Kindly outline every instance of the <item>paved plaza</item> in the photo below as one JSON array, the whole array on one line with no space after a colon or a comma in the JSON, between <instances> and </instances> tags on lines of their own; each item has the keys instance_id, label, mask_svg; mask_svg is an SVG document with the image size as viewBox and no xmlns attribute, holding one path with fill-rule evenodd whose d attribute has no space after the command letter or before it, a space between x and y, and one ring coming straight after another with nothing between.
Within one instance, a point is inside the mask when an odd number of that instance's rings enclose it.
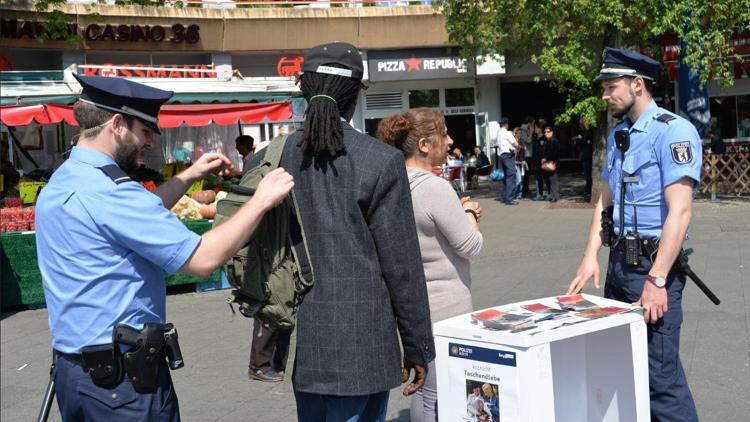
<instances>
[{"instance_id":1,"label":"paved plaza","mask_svg":"<svg viewBox=\"0 0 750 422\"><path fill-rule=\"evenodd\" d=\"M691 266L722 300L721 306L715 306L689 281L685 290L683 306L685 312L681 341L681 356L702 421L743 421L750 415L750 334L750 201L731 198L715 202L699 199L695 205L687 247L696 250L691 257ZM167 297L167 319L178 327L186 367L172 373L179 398L182 417L184 421L292 421L297 419L290 378L281 383L269 384L247 380L247 370L252 320L232 314L225 301L228 290L203 293L174 293ZM529 299L558 295L565 291L580 261L592 209L568 207L569 201L562 201L552 210L548 203L524 200L517 206L508 207L494 200L495 192L485 187L475 195L483 207L482 231L485 239L483 251L472 267L474 304L477 309ZM48 379L50 344L46 309L4 313L0 322L1 402L2 421L27 421L36 417ZM391 392L388 420L408 421L410 399L402 397L399 389ZM590 283L584 292L599 295L604 294ZM601 251L600 260L605 271L606 253ZM51 420L59 420L55 404Z\"/></svg>"}]
</instances>

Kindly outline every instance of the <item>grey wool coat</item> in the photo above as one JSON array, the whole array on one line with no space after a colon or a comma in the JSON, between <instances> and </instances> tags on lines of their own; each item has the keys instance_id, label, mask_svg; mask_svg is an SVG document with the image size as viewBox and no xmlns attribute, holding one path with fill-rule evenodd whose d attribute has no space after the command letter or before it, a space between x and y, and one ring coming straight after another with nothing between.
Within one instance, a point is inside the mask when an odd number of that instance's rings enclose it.
<instances>
[{"instance_id":1,"label":"grey wool coat","mask_svg":"<svg viewBox=\"0 0 750 422\"><path fill-rule=\"evenodd\" d=\"M399 344L399 334L405 358L413 362L425 364L434 359L435 353L427 292L403 154L398 150L356 130L342 121L346 151L323 167L316 165L299 147L301 132L293 133L286 143L280 165L294 176L294 190L299 206L315 276L315 285L305 297L298 313L296 358L293 377L294 388L301 392L340 396L373 394L399 386L402 356Z\"/></svg>"}]
</instances>

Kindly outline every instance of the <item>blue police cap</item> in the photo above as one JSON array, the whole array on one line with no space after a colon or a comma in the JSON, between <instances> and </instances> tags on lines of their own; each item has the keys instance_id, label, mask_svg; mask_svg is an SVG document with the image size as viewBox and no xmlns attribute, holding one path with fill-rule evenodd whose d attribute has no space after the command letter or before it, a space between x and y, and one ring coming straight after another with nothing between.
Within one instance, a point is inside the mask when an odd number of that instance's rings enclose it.
<instances>
[{"instance_id":1,"label":"blue police cap","mask_svg":"<svg viewBox=\"0 0 750 422\"><path fill-rule=\"evenodd\" d=\"M647 79L654 80L660 66L659 62L649 57L634 51L605 47L604 56L602 68L599 74L593 81L599 81L627 76L640 76Z\"/></svg>"},{"instance_id":2,"label":"blue police cap","mask_svg":"<svg viewBox=\"0 0 750 422\"><path fill-rule=\"evenodd\" d=\"M75 79L80 83L82 90L79 100L111 112L132 116L140 120L143 124L159 134L161 133L158 127L158 114L161 106L172 97L173 92L155 88L134 82L123 78L115 77L83 76L74 74Z\"/></svg>"}]
</instances>

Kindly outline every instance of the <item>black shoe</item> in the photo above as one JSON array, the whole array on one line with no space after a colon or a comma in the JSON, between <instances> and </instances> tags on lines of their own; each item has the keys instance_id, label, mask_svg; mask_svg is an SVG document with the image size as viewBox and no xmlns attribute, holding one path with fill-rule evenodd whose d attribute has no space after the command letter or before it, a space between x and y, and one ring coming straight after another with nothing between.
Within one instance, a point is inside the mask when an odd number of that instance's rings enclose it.
<instances>
[{"instance_id":1,"label":"black shoe","mask_svg":"<svg viewBox=\"0 0 750 422\"><path fill-rule=\"evenodd\" d=\"M265 372L259 369L255 371L249 370L248 373L248 378L251 380L256 380L266 382L279 382L283 381L284 376L284 372L277 372L272 369L265 371Z\"/></svg>"},{"instance_id":2,"label":"black shoe","mask_svg":"<svg viewBox=\"0 0 750 422\"><path fill-rule=\"evenodd\" d=\"M514 201L507 202L503 201L504 204L507 205L517 205L519 204L518 201L512 200Z\"/></svg>"}]
</instances>

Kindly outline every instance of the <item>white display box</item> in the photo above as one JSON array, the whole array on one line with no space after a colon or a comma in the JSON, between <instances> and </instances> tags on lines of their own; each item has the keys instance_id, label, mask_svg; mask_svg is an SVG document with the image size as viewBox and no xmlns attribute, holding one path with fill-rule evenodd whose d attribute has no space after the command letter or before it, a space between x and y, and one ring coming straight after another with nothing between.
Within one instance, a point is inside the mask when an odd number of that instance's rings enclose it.
<instances>
[{"instance_id":1,"label":"white display box","mask_svg":"<svg viewBox=\"0 0 750 422\"><path fill-rule=\"evenodd\" d=\"M473 400L469 393L478 383L491 385L498 393L500 422L605 421L649 421L648 355L646 326L640 308L630 312L608 316L533 334L488 330L472 323L470 313L435 323L434 327L438 392L438 409L440 422L477 421L467 410L467 403ZM583 294L586 299L599 305L632 308L630 304ZM532 303L555 304L555 297L527 301L491 308L505 310Z\"/></svg>"}]
</instances>

